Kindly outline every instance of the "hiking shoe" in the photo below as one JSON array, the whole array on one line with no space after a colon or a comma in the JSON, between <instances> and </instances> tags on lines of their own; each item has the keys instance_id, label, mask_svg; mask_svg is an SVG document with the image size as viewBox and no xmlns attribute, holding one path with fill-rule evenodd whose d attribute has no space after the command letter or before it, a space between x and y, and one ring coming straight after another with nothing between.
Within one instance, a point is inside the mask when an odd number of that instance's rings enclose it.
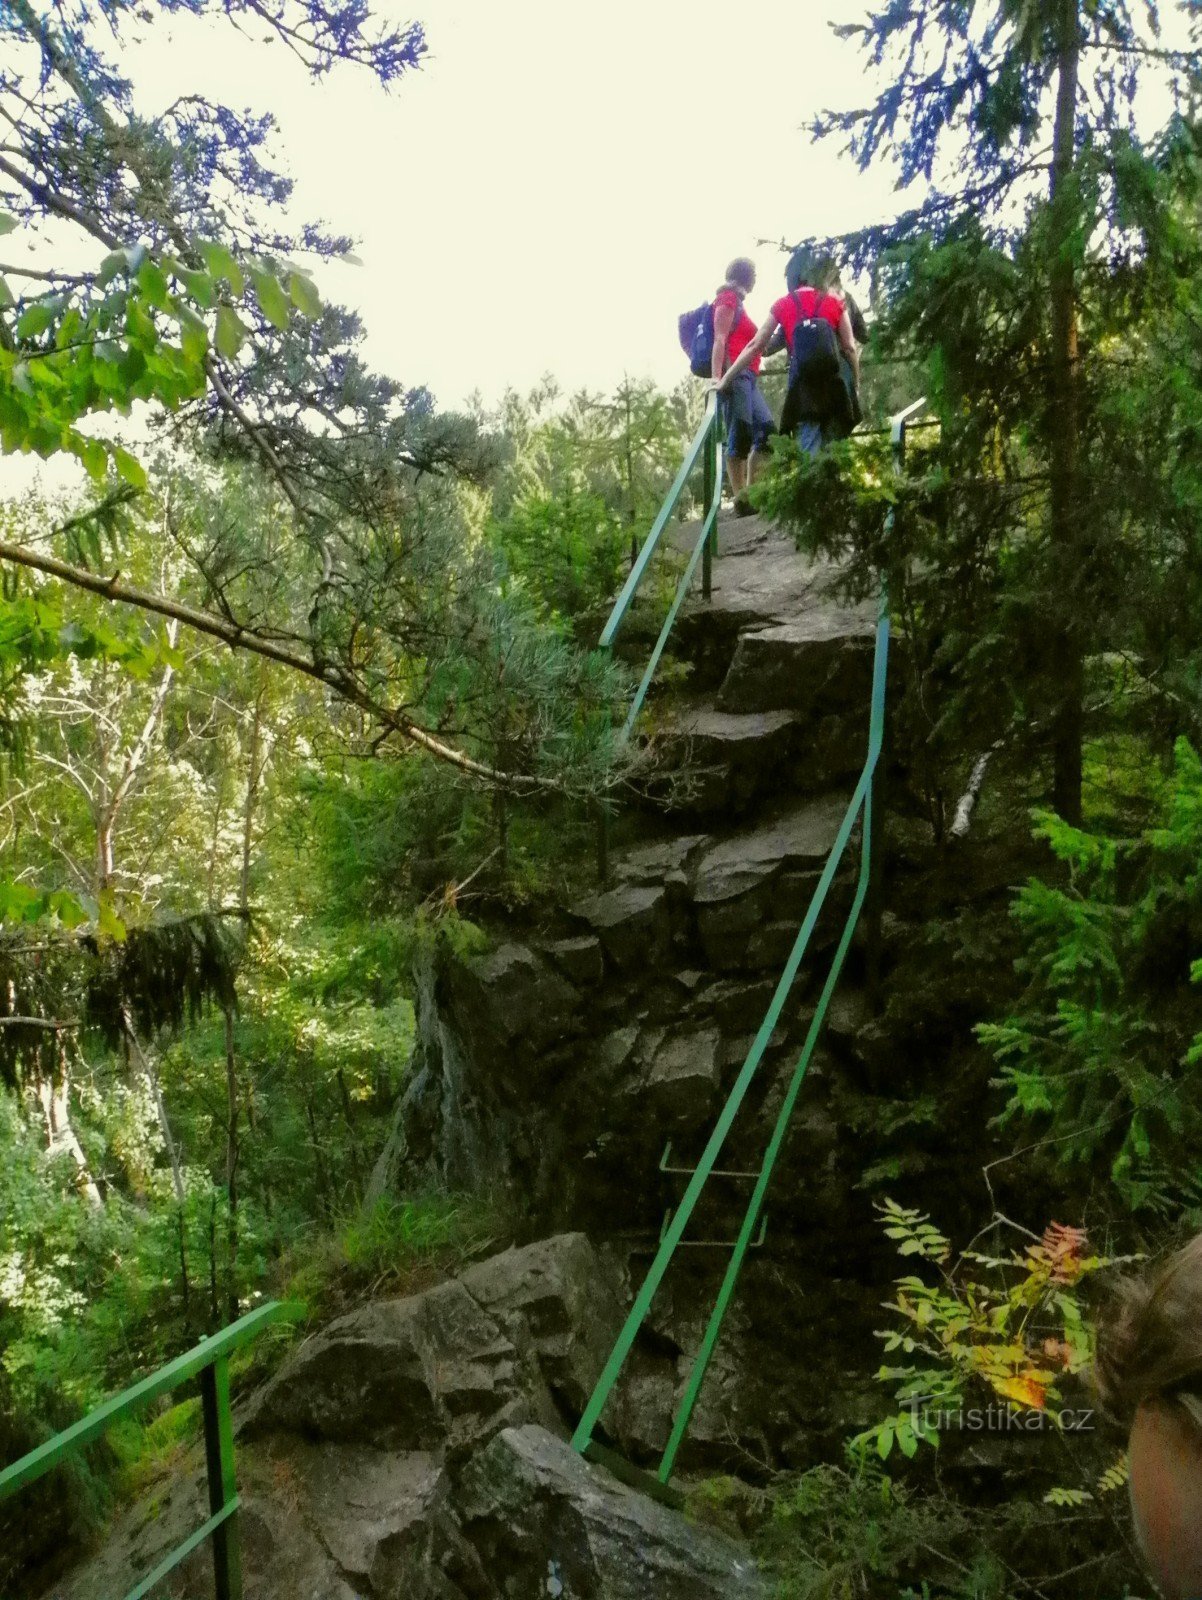
<instances>
[{"instance_id":1,"label":"hiking shoe","mask_svg":"<svg viewBox=\"0 0 1202 1600\"><path fill-rule=\"evenodd\" d=\"M750 516L755 514L755 509L746 494L740 493L734 500L734 509L737 516L742 517Z\"/></svg>"}]
</instances>

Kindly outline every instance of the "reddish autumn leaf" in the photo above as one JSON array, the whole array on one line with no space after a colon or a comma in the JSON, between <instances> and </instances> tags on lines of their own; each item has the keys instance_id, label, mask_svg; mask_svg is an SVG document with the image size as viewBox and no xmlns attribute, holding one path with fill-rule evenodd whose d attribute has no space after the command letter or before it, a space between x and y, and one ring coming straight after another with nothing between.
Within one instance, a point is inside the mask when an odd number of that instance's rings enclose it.
<instances>
[{"instance_id":1,"label":"reddish autumn leaf","mask_svg":"<svg viewBox=\"0 0 1202 1600\"><path fill-rule=\"evenodd\" d=\"M1047 1397L1046 1386L1034 1378L1021 1376L992 1379L993 1385L997 1392L1007 1398L1034 1409L1041 1410L1046 1409Z\"/></svg>"},{"instance_id":2,"label":"reddish autumn leaf","mask_svg":"<svg viewBox=\"0 0 1202 1600\"><path fill-rule=\"evenodd\" d=\"M1053 1222L1049 1224L1040 1243L1028 1252L1033 1264L1047 1268L1051 1282L1066 1285L1076 1282L1081 1274L1087 1241L1085 1230Z\"/></svg>"},{"instance_id":3,"label":"reddish autumn leaf","mask_svg":"<svg viewBox=\"0 0 1202 1600\"><path fill-rule=\"evenodd\" d=\"M1064 1340L1058 1340L1054 1338L1048 1338L1043 1341L1042 1346L1043 1353L1051 1360L1067 1368L1071 1365L1074 1358L1074 1354L1072 1346Z\"/></svg>"}]
</instances>

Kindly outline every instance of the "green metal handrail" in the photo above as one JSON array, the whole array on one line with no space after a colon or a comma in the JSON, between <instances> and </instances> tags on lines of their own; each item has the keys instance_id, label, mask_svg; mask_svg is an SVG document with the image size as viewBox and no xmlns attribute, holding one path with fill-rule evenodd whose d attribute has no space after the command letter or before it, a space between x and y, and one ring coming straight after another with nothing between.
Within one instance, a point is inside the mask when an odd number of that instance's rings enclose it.
<instances>
[{"instance_id":1,"label":"green metal handrail","mask_svg":"<svg viewBox=\"0 0 1202 1600\"><path fill-rule=\"evenodd\" d=\"M721 497L721 432L720 409L717 393L711 393L707 399L705 415L689 446L681 466L604 627L598 644L601 649L611 648L647 572L671 516L698 461L702 458L704 475L703 499L704 507L700 533L618 737L619 746L625 743L632 731L677 616L692 583L699 560L703 567L702 596L710 599L712 587L712 563L716 539L716 526Z\"/></svg>"},{"instance_id":2,"label":"green metal handrail","mask_svg":"<svg viewBox=\"0 0 1202 1600\"><path fill-rule=\"evenodd\" d=\"M143 1600L171 1571L207 1538L212 1538L216 1600L242 1600L241 1558L236 1515L240 1501L236 1491L228 1361L232 1352L253 1340L271 1323L296 1319L301 1313L299 1306L270 1301L203 1341L194 1348L104 1404L0 1472L0 1502L23 1490L100 1436L118 1420L199 1375L201 1389L211 1517L169 1553L124 1599Z\"/></svg>"},{"instance_id":3,"label":"green metal handrail","mask_svg":"<svg viewBox=\"0 0 1202 1600\"><path fill-rule=\"evenodd\" d=\"M882 579L875 640L868 743L864 766L771 1001L698 1164L667 1227L655 1257L572 1438L573 1448L596 1458L610 1461L612 1453L594 1444L593 1433L706 1184L712 1176L736 1116L757 1073L794 982L858 818L863 815L859 874L850 910L821 995L758 1172L756 1182L722 1284L689 1377L657 1474L660 1485L667 1485L697 1399L763 1205L764 1200L794 1107L843 967L868 890L872 861L874 783L883 745L890 623L887 589ZM903 472L907 424L926 401L919 400L893 418L891 429L896 473ZM894 524L892 506L887 515L889 529Z\"/></svg>"}]
</instances>

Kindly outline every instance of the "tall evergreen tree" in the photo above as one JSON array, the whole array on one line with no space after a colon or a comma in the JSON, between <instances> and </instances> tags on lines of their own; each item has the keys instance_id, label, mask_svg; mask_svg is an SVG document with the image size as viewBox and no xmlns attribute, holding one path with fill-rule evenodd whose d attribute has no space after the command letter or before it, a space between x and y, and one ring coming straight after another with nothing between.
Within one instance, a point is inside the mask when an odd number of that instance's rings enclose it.
<instances>
[{"instance_id":1,"label":"tall evergreen tree","mask_svg":"<svg viewBox=\"0 0 1202 1600\"><path fill-rule=\"evenodd\" d=\"M1191 6L1175 5L1166 23L1181 30L1181 49L1166 41L1157 7L1148 0L890 0L863 23L839 26L837 33L858 41L886 85L868 109L825 114L814 125L818 135L843 134L862 169L883 158L895 159L902 184L921 179L930 184L926 200L893 223L844 241L862 261L882 250L934 240L957 245L956 271L988 289L977 309L1021 320L1039 350L1029 369L1032 437L1046 470L1046 561L1042 602L1047 638L1043 678L1050 691L1047 720L1053 757L1052 804L1069 821L1081 817L1084 656L1097 639L1089 604L1093 573L1094 510L1083 464L1084 360L1079 326L1083 282L1095 268L1108 272L1146 257L1165 222L1149 175L1159 129L1149 135L1140 93L1153 77L1183 100L1197 66L1183 27ZM1009 304L998 304L999 256L1021 264L1020 295L1042 299L1042 316L1026 317L1010 282ZM937 306L911 313L913 325L947 356L948 329ZM957 375L943 367L945 419L973 398L963 382L971 358ZM960 330L966 345L994 337L969 317Z\"/></svg>"}]
</instances>

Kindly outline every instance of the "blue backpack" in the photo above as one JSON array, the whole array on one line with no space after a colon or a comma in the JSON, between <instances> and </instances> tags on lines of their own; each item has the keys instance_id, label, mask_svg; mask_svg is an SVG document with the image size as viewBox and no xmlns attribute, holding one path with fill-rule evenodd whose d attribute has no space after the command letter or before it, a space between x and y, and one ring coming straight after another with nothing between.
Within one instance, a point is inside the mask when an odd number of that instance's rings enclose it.
<instances>
[{"instance_id":1,"label":"blue backpack","mask_svg":"<svg viewBox=\"0 0 1202 1600\"><path fill-rule=\"evenodd\" d=\"M711 378L714 341L714 306L708 301L678 317L678 335L681 346L689 360L691 370L697 377Z\"/></svg>"}]
</instances>

